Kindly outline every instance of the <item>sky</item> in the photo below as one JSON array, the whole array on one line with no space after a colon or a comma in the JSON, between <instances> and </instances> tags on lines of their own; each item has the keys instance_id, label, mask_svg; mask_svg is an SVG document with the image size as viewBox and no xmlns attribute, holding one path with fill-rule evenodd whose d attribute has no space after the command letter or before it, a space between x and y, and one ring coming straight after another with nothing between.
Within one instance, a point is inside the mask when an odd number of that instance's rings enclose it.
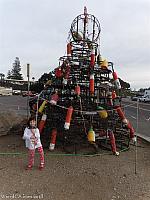
<instances>
[{"instance_id":1,"label":"sky","mask_svg":"<svg viewBox=\"0 0 150 200\"><path fill-rule=\"evenodd\" d=\"M21 73L22 73L26 81L26 67L27 63L30 63L31 69L31 77L35 77L36 81L44 73L48 73L58 66L58 61L59 57L64 55L66 51L66 42L68 37L68 33L72 22L75 17L83 13L84 6L86 6L89 13L94 15L99 21L101 25L100 44L101 45L100 49L102 57L107 59L113 62L116 71L119 77L125 81L130 83L132 89L146 88L150 86L150 0L69 0L0 0L0 73L7 75L8 70L12 70L12 64L17 56L20 58L22 69Z\"/></svg>"}]
</instances>

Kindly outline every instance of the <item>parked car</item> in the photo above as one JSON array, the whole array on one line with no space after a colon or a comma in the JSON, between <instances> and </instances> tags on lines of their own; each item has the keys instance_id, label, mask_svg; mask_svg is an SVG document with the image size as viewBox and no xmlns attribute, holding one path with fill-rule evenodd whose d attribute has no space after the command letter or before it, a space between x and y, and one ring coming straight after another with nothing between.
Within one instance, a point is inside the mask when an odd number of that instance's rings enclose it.
<instances>
[{"instance_id":1,"label":"parked car","mask_svg":"<svg viewBox=\"0 0 150 200\"><path fill-rule=\"evenodd\" d=\"M133 101L136 101L142 97L143 96L138 94L136 95L131 97L132 102Z\"/></svg>"},{"instance_id":2,"label":"parked car","mask_svg":"<svg viewBox=\"0 0 150 200\"><path fill-rule=\"evenodd\" d=\"M12 94L15 95L21 95L21 90L13 90Z\"/></svg>"},{"instance_id":3,"label":"parked car","mask_svg":"<svg viewBox=\"0 0 150 200\"><path fill-rule=\"evenodd\" d=\"M131 99L133 101L137 101L138 99L138 97L136 96L132 96Z\"/></svg>"},{"instance_id":4,"label":"parked car","mask_svg":"<svg viewBox=\"0 0 150 200\"><path fill-rule=\"evenodd\" d=\"M11 96L12 94L12 88L0 87L0 96Z\"/></svg>"},{"instance_id":5,"label":"parked car","mask_svg":"<svg viewBox=\"0 0 150 200\"><path fill-rule=\"evenodd\" d=\"M139 98L139 101L142 102L150 102L150 95L145 95L147 96L143 96Z\"/></svg>"},{"instance_id":6,"label":"parked car","mask_svg":"<svg viewBox=\"0 0 150 200\"><path fill-rule=\"evenodd\" d=\"M29 90L29 94L28 91L24 91L23 93L22 91L22 96L24 97L28 96L32 97L36 96L36 94L30 91Z\"/></svg>"}]
</instances>

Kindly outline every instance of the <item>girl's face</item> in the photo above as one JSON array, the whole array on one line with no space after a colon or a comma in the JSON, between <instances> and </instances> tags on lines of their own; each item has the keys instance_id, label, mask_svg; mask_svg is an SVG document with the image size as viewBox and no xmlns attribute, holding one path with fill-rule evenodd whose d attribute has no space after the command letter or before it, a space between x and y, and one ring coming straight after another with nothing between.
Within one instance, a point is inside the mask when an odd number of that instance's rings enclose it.
<instances>
[{"instance_id":1,"label":"girl's face","mask_svg":"<svg viewBox=\"0 0 150 200\"><path fill-rule=\"evenodd\" d=\"M31 127L35 127L36 125L36 121L35 120L31 120L30 123L30 124Z\"/></svg>"}]
</instances>

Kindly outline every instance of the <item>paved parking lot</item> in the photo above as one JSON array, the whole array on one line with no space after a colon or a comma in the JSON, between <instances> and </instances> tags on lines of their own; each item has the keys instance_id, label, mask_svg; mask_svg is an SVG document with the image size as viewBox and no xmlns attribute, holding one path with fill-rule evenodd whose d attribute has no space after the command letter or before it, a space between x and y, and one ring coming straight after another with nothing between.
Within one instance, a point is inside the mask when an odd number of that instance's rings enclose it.
<instances>
[{"instance_id":1,"label":"paved parking lot","mask_svg":"<svg viewBox=\"0 0 150 200\"><path fill-rule=\"evenodd\" d=\"M13 111L17 113L15 114L27 115L27 97L23 97L19 95L16 95L12 96L0 96L0 110L1 112L6 111L11 111L9 112Z\"/></svg>"}]
</instances>

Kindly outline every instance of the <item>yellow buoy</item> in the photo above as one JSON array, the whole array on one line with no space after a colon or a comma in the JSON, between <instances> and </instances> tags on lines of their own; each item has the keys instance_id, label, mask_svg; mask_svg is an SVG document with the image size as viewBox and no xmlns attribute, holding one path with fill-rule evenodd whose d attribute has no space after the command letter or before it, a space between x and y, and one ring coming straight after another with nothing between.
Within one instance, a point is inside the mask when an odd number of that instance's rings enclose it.
<instances>
[{"instance_id":1,"label":"yellow buoy","mask_svg":"<svg viewBox=\"0 0 150 200\"><path fill-rule=\"evenodd\" d=\"M88 136L87 134L88 140L90 142L95 142L95 131L94 133L93 128L90 128L88 132Z\"/></svg>"},{"instance_id":2,"label":"yellow buoy","mask_svg":"<svg viewBox=\"0 0 150 200\"><path fill-rule=\"evenodd\" d=\"M102 62L100 65L102 69L107 69L108 67L108 61L106 59L103 61Z\"/></svg>"},{"instance_id":3,"label":"yellow buoy","mask_svg":"<svg viewBox=\"0 0 150 200\"><path fill-rule=\"evenodd\" d=\"M40 107L38 111L40 113L42 113L47 102L48 101L44 100Z\"/></svg>"},{"instance_id":4,"label":"yellow buoy","mask_svg":"<svg viewBox=\"0 0 150 200\"><path fill-rule=\"evenodd\" d=\"M105 119L108 117L108 114L106 110L101 110L99 111L98 111L100 118Z\"/></svg>"}]
</instances>

